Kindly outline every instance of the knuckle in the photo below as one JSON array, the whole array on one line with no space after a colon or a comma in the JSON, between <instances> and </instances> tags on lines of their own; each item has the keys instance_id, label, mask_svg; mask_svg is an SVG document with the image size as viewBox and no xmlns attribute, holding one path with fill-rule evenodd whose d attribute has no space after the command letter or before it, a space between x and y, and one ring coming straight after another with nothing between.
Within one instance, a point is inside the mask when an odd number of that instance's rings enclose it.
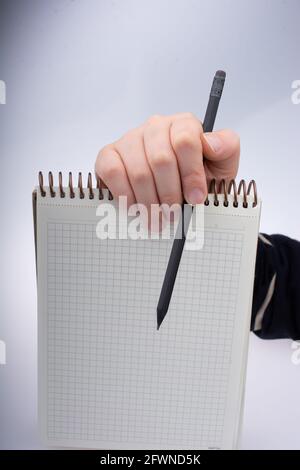
<instances>
[{"instance_id":1,"label":"knuckle","mask_svg":"<svg viewBox=\"0 0 300 470\"><path fill-rule=\"evenodd\" d=\"M111 180L117 177L120 173L120 166L117 161L116 163L114 160L109 161L111 160L102 155L99 155L96 164L96 169L98 176L102 178L104 180Z\"/></svg>"},{"instance_id":2,"label":"knuckle","mask_svg":"<svg viewBox=\"0 0 300 470\"><path fill-rule=\"evenodd\" d=\"M119 176L120 172L120 168L119 165L115 164L111 164L103 166L103 171L102 169L101 176L104 178L102 179L110 180L114 179Z\"/></svg>"},{"instance_id":3,"label":"knuckle","mask_svg":"<svg viewBox=\"0 0 300 470\"><path fill-rule=\"evenodd\" d=\"M174 204L179 204L181 203L181 199L179 195L175 193L166 193L168 194L164 194L161 198L161 203L166 205L171 206Z\"/></svg>"},{"instance_id":4,"label":"knuckle","mask_svg":"<svg viewBox=\"0 0 300 470\"><path fill-rule=\"evenodd\" d=\"M138 127L129 130L124 134L117 140L116 140L114 144L117 150L122 151L122 149L126 148L131 145L138 140L141 136L141 129Z\"/></svg>"},{"instance_id":5,"label":"knuckle","mask_svg":"<svg viewBox=\"0 0 300 470\"><path fill-rule=\"evenodd\" d=\"M197 129L202 127L202 124L200 120L196 115L191 112L185 112L178 115L179 119L178 120L188 125L193 126L193 128Z\"/></svg>"},{"instance_id":6,"label":"knuckle","mask_svg":"<svg viewBox=\"0 0 300 470\"><path fill-rule=\"evenodd\" d=\"M169 166L172 162L172 157L166 153L158 153L149 156L150 164L153 169L158 169L158 170Z\"/></svg>"},{"instance_id":7,"label":"knuckle","mask_svg":"<svg viewBox=\"0 0 300 470\"><path fill-rule=\"evenodd\" d=\"M199 121L198 120L198 118L191 112L187 112L185 113L184 113L183 117L187 119L191 119Z\"/></svg>"},{"instance_id":8,"label":"knuckle","mask_svg":"<svg viewBox=\"0 0 300 470\"><path fill-rule=\"evenodd\" d=\"M100 176L100 173L102 173L103 167L103 161L105 157L105 153L106 147L103 147L98 153L95 164L95 169L98 175Z\"/></svg>"},{"instance_id":9,"label":"knuckle","mask_svg":"<svg viewBox=\"0 0 300 470\"><path fill-rule=\"evenodd\" d=\"M202 184L205 177L204 172L200 170L196 169L194 169L185 174L182 178L184 185L190 186L188 185L195 186L200 185Z\"/></svg>"},{"instance_id":10,"label":"knuckle","mask_svg":"<svg viewBox=\"0 0 300 470\"><path fill-rule=\"evenodd\" d=\"M146 171L140 170L134 170L133 172L132 170L131 177L132 183L135 185L143 185L147 182L148 178L148 175Z\"/></svg>"},{"instance_id":11,"label":"knuckle","mask_svg":"<svg viewBox=\"0 0 300 470\"><path fill-rule=\"evenodd\" d=\"M110 152L113 146L111 145L113 144L108 144L103 147L102 147L98 153L97 157L97 161L101 161L99 160L102 159L109 150Z\"/></svg>"},{"instance_id":12,"label":"knuckle","mask_svg":"<svg viewBox=\"0 0 300 470\"><path fill-rule=\"evenodd\" d=\"M181 131L176 134L173 138L173 145L176 150L180 150L184 148L193 148L195 145L195 135L187 129L188 130Z\"/></svg>"},{"instance_id":13,"label":"knuckle","mask_svg":"<svg viewBox=\"0 0 300 470\"><path fill-rule=\"evenodd\" d=\"M152 126L152 125L156 125L162 122L163 118L163 116L159 114L154 114L147 119L146 124Z\"/></svg>"}]
</instances>

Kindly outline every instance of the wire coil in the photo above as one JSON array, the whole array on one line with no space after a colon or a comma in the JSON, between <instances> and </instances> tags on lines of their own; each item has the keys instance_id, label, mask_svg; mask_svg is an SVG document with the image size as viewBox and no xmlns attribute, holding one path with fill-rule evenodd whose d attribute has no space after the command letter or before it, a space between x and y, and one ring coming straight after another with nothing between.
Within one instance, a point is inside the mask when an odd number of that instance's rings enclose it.
<instances>
[{"instance_id":1,"label":"wire coil","mask_svg":"<svg viewBox=\"0 0 300 470\"><path fill-rule=\"evenodd\" d=\"M242 179L238 185L234 179L227 182L224 178L219 181L212 179L209 184L209 194L213 194L213 205L218 206L222 203L226 208L229 204L229 195L233 195L233 207L239 207L239 196L242 196L242 207L247 208L249 205L248 197L252 195L252 207L257 206L258 200L256 183L252 179L247 187L246 181ZM78 194L80 199L84 199L86 196L90 199L98 198L100 200L104 199L103 189L107 189L108 193L108 199L112 200L113 196L103 181L98 177L96 177L96 186L93 185L92 173L88 173L87 183L86 187L87 193L83 190L85 189L81 171L78 174ZM58 177L58 187L56 192L54 185L54 181L52 172L48 172L48 184L50 197L57 197L66 198L66 193L63 184L62 172L59 172ZM40 170L38 177L40 194L44 198L47 194L44 184L43 174ZM72 172L69 172L68 184L69 196L71 198L75 198L76 194L74 189ZM209 205L210 201L207 195L204 205ZM219 197L221 194L223 197L221 202Z\"/></svg>"},{"instance_id":2,"label":"wire coil","mask_svg":"<svg viewBox=\"0 0 300 470\"><path fill-rule=\"evenodd\" d=\"M247 187L246 181L242 179L237 186L236 180L232 179L227 183L224 178L218 182L216 179L211 179L209 186L209 193L213 195L213 204L218 207L221 202L219 196L220 195L224 196L223 204L226 208L229 204L228 196L232 194L233 198L233 206L238 208L239 204L238 196L242 196L242 205L245 209L249 206L248 197L252 194L253 197L252 206L253 207L257 206L258 202L257 189L255 180L251 180ZM210 202L208 197L207 197L204 204L208 206Z\"/></svg>"}]
</instances>

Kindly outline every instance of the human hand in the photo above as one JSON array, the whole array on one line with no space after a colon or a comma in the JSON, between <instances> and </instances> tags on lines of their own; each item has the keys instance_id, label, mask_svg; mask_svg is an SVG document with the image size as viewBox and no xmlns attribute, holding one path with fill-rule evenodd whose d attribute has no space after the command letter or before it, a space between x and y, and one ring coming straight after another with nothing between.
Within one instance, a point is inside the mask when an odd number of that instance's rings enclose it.
<instances>
[{"instance_id":1,"label":"human hand","mask_svg":"<svg viewBox=\"0 0 300 470\"><path fill-rule=\"evenodd\" d=\"M127 204L142 203L150 210L151 204L181 204L183 199L192 204L204 203L207 193L208 183L212 178L229 180L235 177L238 169L240 150L239 136L233 131L227 129L203 134L202 123L191 113L181 113L168 116L156 115L152 116L142 125L126 133L119 139L101 149L98 155L95 167L96 173L103 181L110 190L114 197L127 196Z\"/></svg>"}]
</instances>

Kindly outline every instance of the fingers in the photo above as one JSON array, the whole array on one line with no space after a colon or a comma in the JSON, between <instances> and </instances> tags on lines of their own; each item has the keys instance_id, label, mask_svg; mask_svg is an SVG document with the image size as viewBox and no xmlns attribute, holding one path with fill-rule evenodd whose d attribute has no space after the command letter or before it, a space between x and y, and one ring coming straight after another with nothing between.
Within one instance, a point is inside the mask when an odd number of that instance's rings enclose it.
<instances>
[{"instance_id":1,"label":"fingers","mask_svg":"<svg viewBox=\"0 0 300 470\"><path fill-rule=\"evenodd\" d=\"M192 113L181 113L176 115L166 116L156 115L147 120L145 124L127 133L116 142L105 147L100 151L96 163L96 171L115 197L122 195L127 196L129 206L136 202L145 205L150 214L152 204L166 204L171 205L182 202L183 196L191 204L203 203L207 194L207 180L214 178L219 179L223 178L230 179L236 176L239 161L240 147L239 138L236 133L228 129L204 134L201 123Z\"/></svg>"},{"instance_id":2,"label":"fingers","mask_svg":"<svg viewBox=\"0 0 300 470\"><path fill-rule=\"evenodd\" d=\"M113 146L114 145L108 145L99 152L95 166L96 173L110 190L114 197L125 196L127 197L128 205L134 204L136 202L134 193L131 187L124 165L120 156Z\"/></svg>"},{"instance_id":3,"label":"fingers","mask_svg":"<svg viewBox=\"0 0 300 470\"><path fill-rule=\"evenodd\" d=\"M170 130L170 138L171 144L177 158L178 166L181 178L182 188L185 199L192 204L196 204L201 203L205 200L207 192L206 176L203 164L203 152L201 139L202 129L201 122L192 116L181 119L174 120L171 125Z\"/></svg>"},{"instance_id":4,"label":"fingers","mask_svg":"<svg viewBox=\"0 0 300 470\"><path fill-rule=\"evenodd\" d=\"M127 173L130 184L133 190L136 201L146 206L150 215L151 208L151 204L157 204L159 203L154 180L152 172L145 153L142 129L138 128L131 131L118 141L115 143L115 147L120 155Z\"/></svg>"},{"instance_id":5,"label":"fingers","mask_svg":"<svg viewBox=\"0 0 300 470\"><path fill-rule=\"evenodd\" d=\"M238 168L240 152L240 140L238 135L233 131L229 129L225 129L219 131L202 134L201 137L203 148L203 153L205 156L205 166L208 179L213 177L224 178L233 178L236 176Z\"/></svg>"},{"instance_id":6,"label":"fingers","mask_svg":"<svg viewBox=\"0 0 300 470\"><path fill-rule=\"evenodd\" d=\"M152 171L160 204L171 205L176 204L181 204L182 198L180 176L178 168L176 156L172 147L169 136L170 120L162 116L152 116L146 123L144 127L144 145L148 162Z\"/></svg>"}]
</instances>

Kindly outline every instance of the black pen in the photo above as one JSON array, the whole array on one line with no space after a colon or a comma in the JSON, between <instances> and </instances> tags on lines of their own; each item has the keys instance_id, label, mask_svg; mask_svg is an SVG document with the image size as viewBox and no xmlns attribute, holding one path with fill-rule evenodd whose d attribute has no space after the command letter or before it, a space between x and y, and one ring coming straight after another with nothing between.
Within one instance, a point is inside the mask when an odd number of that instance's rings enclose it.
<instances>
[{"instance_id":1,"label":"black pen","mask_svg":"<svg viewBox=\"0 0 300 470\"><path fill-rule=\"evenodd\" d=\"M158 330L168 310L182 254L191 217L194 207L184 202L182 208L182 212L173 244L163 283L157 308L157 330ZM215 74L212 85L203 125L203 132L212 132L218 108L224 85L226 74L224 71L219 70Z\"/></svg>"}]
</instances>

